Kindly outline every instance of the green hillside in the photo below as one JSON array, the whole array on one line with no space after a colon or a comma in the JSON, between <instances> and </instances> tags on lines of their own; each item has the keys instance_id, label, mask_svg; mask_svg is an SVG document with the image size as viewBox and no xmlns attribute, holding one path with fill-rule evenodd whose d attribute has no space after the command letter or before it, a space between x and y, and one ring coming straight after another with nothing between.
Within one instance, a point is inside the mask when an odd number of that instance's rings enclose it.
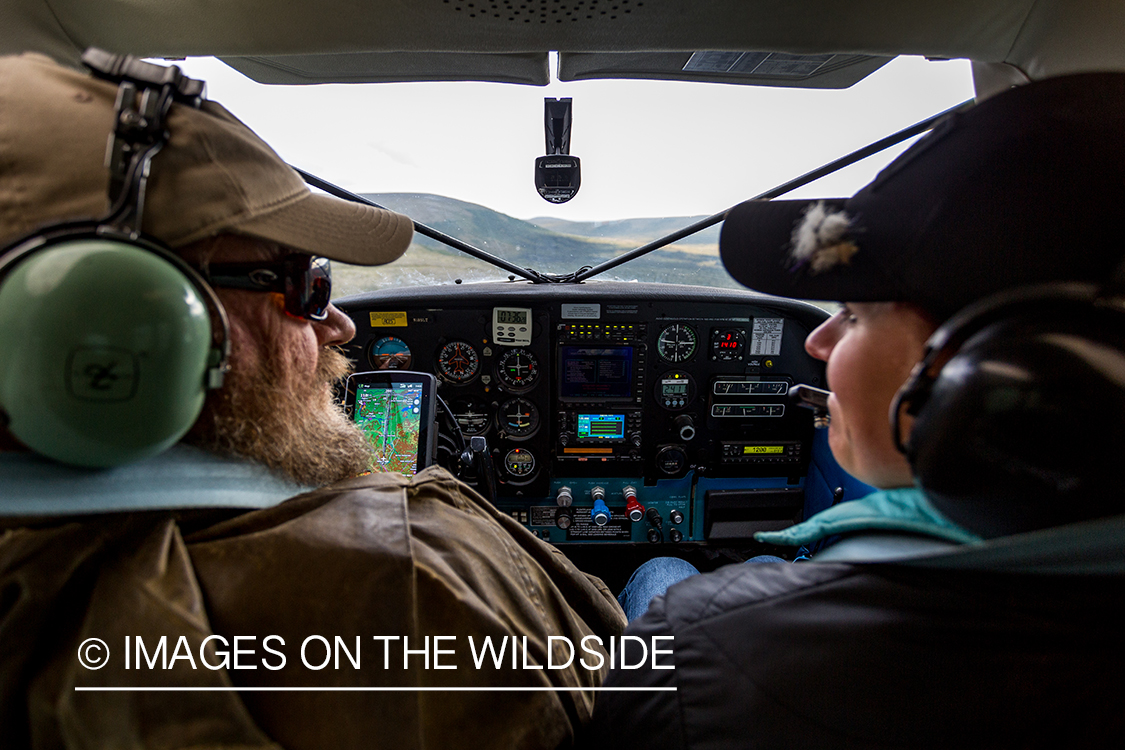
<instances>
[{"instance_id":1,"label":"green hillside","mask_svg":"<svg viewBox=\"0 0 1125 750\"><path fill-rule=\"evenodd\" d=\"M528 266L547 273L568 273L588 262L591 256L607 257L629 248L626 243L612 242L607 244L588 238L559 233L479 205L435 195L394 193L363 196L379 204L408 215L415 220L521 266ZM446 245L417 234L415 242L422 247L443 252L447 251ZM449 250L459 256L460 252Z\"/></svg>"},{"instance_id":2,"label":"green hillside","mask_svg":"<svg viewBox=\"0 0 1125 750\"><path fill-rule=\"evenodd\" d=\"M411 216L414 220L455 237L521 267L529 267L545 273L566 274L586 265L595 265L699 220L703 217L632 219L609 222L572 222L553 219L520 220L476 204L429 194L388 193L363 195L376 203ZM508 272L467 256L436 241L416 234L413 246L401 259L385 267L369 268L337 266L335 284L337 296L398 285L437 284L505 279ZM609 271L596 278L716 286L737 288L717 258L718 227L713 228Z\"/></svg>"},{"instance_id":3,"label":"green hillside","mask_svg":"<svg viewBox=\"0 0 1125 750\"><path fill-rule=\"evenodd\" d=\"M619 240L638 246L667 235L707 218L706 216L638 218L609 221L585 222L571 221L549 217L539 217L528 220L533 224L557 233L590 238ZM692 244L717 244L721 225L716 225L687 238L685 242Z\"/></svg>"}]
</instances>

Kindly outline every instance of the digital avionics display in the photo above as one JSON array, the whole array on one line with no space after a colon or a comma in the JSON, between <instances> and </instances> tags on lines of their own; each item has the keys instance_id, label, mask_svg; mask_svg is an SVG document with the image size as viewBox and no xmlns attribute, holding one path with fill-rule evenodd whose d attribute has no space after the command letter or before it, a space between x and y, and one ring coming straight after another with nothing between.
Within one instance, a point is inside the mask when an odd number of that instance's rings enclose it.
<instances>
[{"instance_id":1,"label":"digital avionics display","mask_svg":"<svg viewBox=\"0 0 1125 750\"><path fill-rule=\"evenodd\" d=\"M785 446L743 446L743 455L754 454L781 454L785 452Z\"/></svg>"},{"instance_id":2,"label":"digital avionics display","mask_svg":"<svg viewBox=\"0 0 1125 750\"><path fill-rule=\"evenodd\" d=\"M577 436L578 440L599 439L610 439L619 440L625 437L625 419L623 414L585 414L579 413L577 417Z\"/></svg>"},{"instance_id":3,"label":"digital avionics display","mask_svg":"<svg viewBox=\"0 0 1125 750\"><path fill-rule=\"evenodd\" d=\"M580 400L611 400L632 398L632 377L633 347L606 347L602 348L565 346L560 348L559 366L560 370L560 396L565 399Z\"/></svg>"},{"instance_id":4,"label":"digital avionics display","mask_svg":"<svg viewBox=\"0 0 1125 750\"><path fill-rule=\"evenodd\" d=\"M661 395L666 397L687 396L689 391L689 381L685 378L677 379L661 379Z\"/></svg>"},{"instance_id":5,"label":"digital avionics display","mask_svg":"<svg viewBox=\"0 0 1125 750\"><path fill-rule=\"evenodd\" d=\"M377 470L398 472L411 477L417 470L423 384L419 383L396 382L392 384L358 384L355 397L354 420L375 447L376 455L375 466Z\"/></svg>"}]
</instances>

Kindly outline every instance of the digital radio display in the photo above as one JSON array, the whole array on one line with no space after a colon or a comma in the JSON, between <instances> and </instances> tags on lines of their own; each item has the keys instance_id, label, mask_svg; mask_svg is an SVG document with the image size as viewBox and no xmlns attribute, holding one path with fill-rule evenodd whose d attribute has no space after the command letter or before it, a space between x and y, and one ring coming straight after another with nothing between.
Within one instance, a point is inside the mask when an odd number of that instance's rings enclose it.
<instances>
[{"instance_id":1,"label":"digital radio display","mask_svg":"<svg viewBox=\"0 0 1125 750\"><path fill-rule=\"evenodd\" d=\"M579 413L577 417L577 436L579 440L598 439L608 439L619 440L625 437L625 414L585 414Z\"/></svg>"},{"instance_id":2,"label":"digital radio display","mask_svg":"<svg viewBox=\"0 0 1125 750\"><path fill-rule=\"evenodd\" d=\"M743 446L743 455L754 454L781 454L785 452L785 447L780 445L766 446L751 446Z\"/></svg>"},{"instance_id":3,"label":"digital radio display","mask_svg":"<svg viewBox=\"0 0 1125 750\"><path fill-rule=\"evenodd\" d=\"M632 396L633 374L633 347L589 347L565 346L560 348L559 365L560 376L559 381L560 397L573 400L594 400L627 399Z\"/></svg>"}]
</instances>

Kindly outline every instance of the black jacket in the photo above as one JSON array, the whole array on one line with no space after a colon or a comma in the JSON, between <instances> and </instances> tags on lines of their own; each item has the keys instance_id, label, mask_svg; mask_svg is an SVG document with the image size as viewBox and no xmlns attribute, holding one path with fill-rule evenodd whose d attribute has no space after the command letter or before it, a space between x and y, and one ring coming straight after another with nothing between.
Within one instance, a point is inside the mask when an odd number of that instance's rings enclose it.
<instances>
[{"instance_id":1,"label":"black jacket","mask_svg":"<svg viewBox=\"0 0 1125 750\"><path fill-rule=\"evenodd\" d=\"M1125 524L1118 521L1096 548L1076 551L1076 540L1055 539L1054 547L1000 540L912 561L865 563L843 562L731 566L677 583L625 632L635 636L673 635L671 669L614 669L606 687L672 687L674 692L600 692L588 741L595 747L679 748L990 747L1090 747L1125 736L1125 556L1121 542ZM626 665L638 662L637 654L626 651Z\"/></svg>"}]
</instances>

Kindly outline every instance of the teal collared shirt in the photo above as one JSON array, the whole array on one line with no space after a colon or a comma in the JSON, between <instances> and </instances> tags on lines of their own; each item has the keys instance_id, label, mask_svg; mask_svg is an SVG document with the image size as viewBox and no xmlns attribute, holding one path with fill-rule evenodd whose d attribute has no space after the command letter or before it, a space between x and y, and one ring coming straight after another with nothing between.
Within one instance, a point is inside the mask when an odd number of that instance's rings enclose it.
<instances>
[{"instance_id":1,"label":"teal collared shirt","mask_svg":"<svg viewBox=\"0 0 1125 750\"><path fill-rule=\"evenodd\" d=\"M269 507L314 488L293 483L254 461L219 456L194 447L178 444L162 454L142 461L108 469L93 470L64 466L31 453L0 452L0 516L40 516L162 509L211 508L240 508L251 509Z\"/></svg>"},{"instance_id":2,"label":"teal collared shirt","mask_svg":"<svg viewBox=\"0 0 1125 750\"><path fill-rule=\"evenodd\" d=\"M914 487L877 491L862 498L842 503L819 513L806 521L780 531L755 533L755 539L760 542L782 546L794 546L807 545L830 536L867 531L908 533L936 538L960 544L979 542L982 538L953 523L936 510L920 490Z\"/></svg>"}]
</instances>

